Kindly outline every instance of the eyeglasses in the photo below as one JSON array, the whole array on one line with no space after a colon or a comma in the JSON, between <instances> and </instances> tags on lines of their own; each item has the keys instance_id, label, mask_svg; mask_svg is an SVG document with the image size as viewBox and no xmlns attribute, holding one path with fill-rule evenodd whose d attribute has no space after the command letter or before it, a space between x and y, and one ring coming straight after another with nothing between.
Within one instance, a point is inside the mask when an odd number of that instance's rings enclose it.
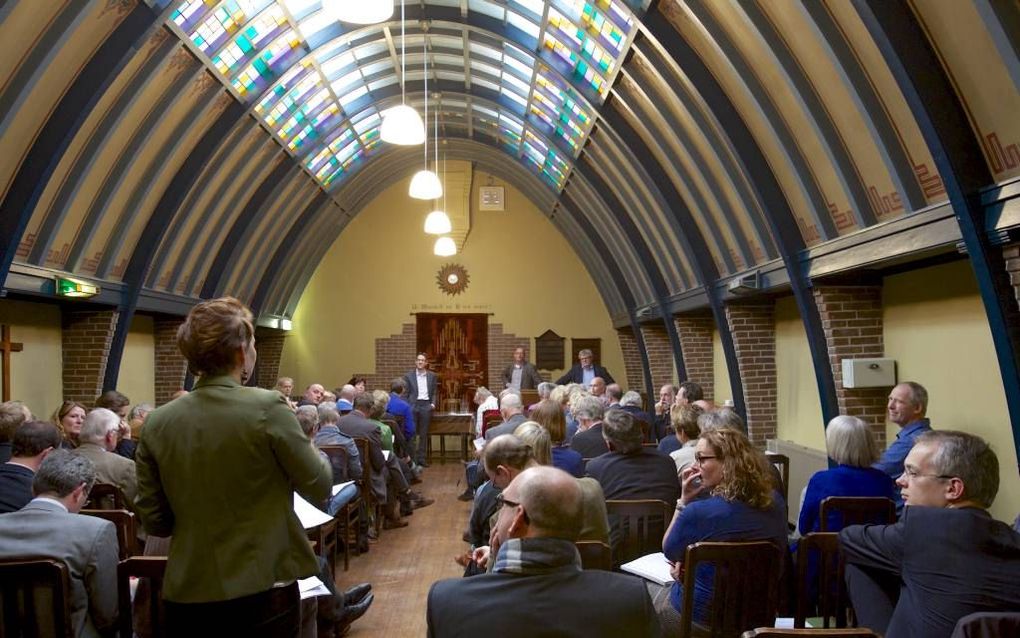
<instances>
[{"instance_id":1,"label":"eyeglasses","mask_svg":"<svg viewBox=\"0 0 1020 638\"><path fill-rule=\"evenodd\" d=\"M509 500L504 498L503 494L499 494L496 498L496 505L498 509L500 509L505 506L514 507L520 506L520 503Z\"/></svg>"},{"instance_id":2,"label":"eyeglasses","mask_svg":"<svg viewBox=\"0 0 1020 638\"><path fill-rule=\"evenodd\" d=\"M907 480L913 480L924 477L945 480L954 478L953 476L932 474L923 474L913 468L905 468L903 474Z\"/></svg>"},{"instance_id":3,"label":"eyeglasses","mask_svg":"<svg viewBox=\"0 0 1020 638\"><path fill-rule=\"evenodd\" d=\"M699 465L703 464L704 461L710 459L716 459L719 457L712 455L707 455L695 454L694 461Z\"/></svg>"}]
</instances>

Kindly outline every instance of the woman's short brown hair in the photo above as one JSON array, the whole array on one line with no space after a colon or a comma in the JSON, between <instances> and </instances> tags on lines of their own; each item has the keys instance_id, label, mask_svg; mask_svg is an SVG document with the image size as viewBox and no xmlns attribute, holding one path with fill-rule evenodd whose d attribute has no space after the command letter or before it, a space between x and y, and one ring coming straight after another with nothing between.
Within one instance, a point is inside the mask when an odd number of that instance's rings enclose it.
<instances>
[{"instance_id":1,"label":"woman's short brown hair","mask_svg":"<svg viewBox=\"0 0 1020 638\"><path fill-rule=\"evenodd\" d=\"M234 297L223 297L200 303L192 308L183 324L178 329L177 342L182 355L187 359L189 370L196 376L215 376L229 373L236 366L236 353L239 348L245 348L254 335L253 315L245 305Z\"/></svg>"},{"instance_id":2,"label":"woman's short brown hair","mask_svg":"<svg viewBox=\"0 0 1020 638\"><path fill-rule=\"evenodd\" d=\"M550 399L544 399L529 412L529 418L534 421L545 427L550 435L552 443L557 445L563 442L566 437L566 422L562 404Z\"/></svg>"}]
</instances>

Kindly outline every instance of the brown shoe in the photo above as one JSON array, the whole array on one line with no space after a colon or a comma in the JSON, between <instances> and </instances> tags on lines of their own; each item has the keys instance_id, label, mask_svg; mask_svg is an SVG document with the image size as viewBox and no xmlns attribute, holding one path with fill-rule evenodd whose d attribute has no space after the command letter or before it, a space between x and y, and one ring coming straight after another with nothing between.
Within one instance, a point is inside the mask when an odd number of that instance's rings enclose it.
<instances>
[{"instance_id":1,"label":"brown shoe","mask_svg":"<svg viewBox=\"0 0 1020 638\"><path fill-rule=\"evenodd\" d=\"M388 518L383 520L383 529L386 530L396 529L406 527L410 524L409 523L400 519L390 519Z\"/></svg>"}]
</instances>

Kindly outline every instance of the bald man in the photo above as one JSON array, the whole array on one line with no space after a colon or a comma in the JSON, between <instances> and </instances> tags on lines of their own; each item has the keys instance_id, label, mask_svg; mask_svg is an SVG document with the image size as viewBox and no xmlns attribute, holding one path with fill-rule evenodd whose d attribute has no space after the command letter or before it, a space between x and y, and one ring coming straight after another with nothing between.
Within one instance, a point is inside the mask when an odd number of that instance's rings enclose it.
<instances>
[{"instance_id":1,"label":"bald man","mask_svg":"<svg viewBox=\"0 0 1020 638\"><path fill-rule=\"evenodd\" d=\"M498 549L493 573L466 578L440 581L432 586L428 599L428 635L434 638L483 635L497 629L499 635L508 638L535 636L538 627L548 636L582 635L594 638L628 636L656 637L662 633L642 579L601 570L582 571L575 543L582 525L582 496L577 481L567 473L549 466L527 468L515 477L498 498L498 518L490 540Z\"/></svg>"}]
</instances>

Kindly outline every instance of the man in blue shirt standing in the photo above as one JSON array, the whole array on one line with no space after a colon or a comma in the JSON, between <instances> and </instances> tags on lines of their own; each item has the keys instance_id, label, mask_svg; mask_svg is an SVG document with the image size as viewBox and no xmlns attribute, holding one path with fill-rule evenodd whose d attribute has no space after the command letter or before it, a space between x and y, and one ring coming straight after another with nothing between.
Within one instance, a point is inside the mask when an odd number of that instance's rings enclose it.
<instances>
[{"instance_id":1,"label":"man in blue shirt standing","mask_svg":"<svg viewBox=\"0 0 1020 638\"><path fill-rule=\"evenodd\" d=\"M894 387L889 396L887 410L890 421L897 424L901 429L896 438L888 447L874 467L882 471L895 480L904 473L904 462L914 443L916 438L925 432L931 431L929 419L925 418L928 402L928 394L926 388L915 382L903 382ZM897 489L896 496L898 514L902 512L903 502Z\"/></svg>"}]
</instances>

